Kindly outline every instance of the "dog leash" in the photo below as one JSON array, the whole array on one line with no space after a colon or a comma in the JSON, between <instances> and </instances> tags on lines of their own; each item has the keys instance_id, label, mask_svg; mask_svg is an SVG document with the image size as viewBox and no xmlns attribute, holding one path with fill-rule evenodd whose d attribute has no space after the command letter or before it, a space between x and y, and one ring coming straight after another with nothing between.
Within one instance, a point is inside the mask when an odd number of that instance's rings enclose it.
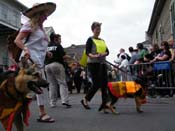
<instances>
[{"instance_id":1,"label":"dog leash","mask_svg":"<svg viewBox=\"0 0 175 131\"><path fill-rule=\"evenodd\" d=\"M113 66L115 68L116 68L121 71L125 73L129 73L128 72L122 69L117 66L106 60L105 61L106 63Z\"/></svg>"},{"instance_id":2,"label":"dog leash","mask_svg":"<svg viewBox=\"0 0 175 131\"><path fill-rule=\"evenodd\" d=\"M132 76L132 78L137 78L137 80L139 76L134 74L131 74L126 71L122 69L110 62L106 60L105 61L106 63L114 67L115 68L116 68L122 72L127 74L128 76Z\"/></svg>"}]
</instances>

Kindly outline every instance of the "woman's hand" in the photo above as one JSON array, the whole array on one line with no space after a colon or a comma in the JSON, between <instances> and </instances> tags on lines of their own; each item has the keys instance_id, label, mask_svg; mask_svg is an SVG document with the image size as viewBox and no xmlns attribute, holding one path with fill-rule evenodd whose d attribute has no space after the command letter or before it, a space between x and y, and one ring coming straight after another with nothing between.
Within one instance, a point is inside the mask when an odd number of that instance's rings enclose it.
<instances>
[{"instance_id":1,"label":"woman's hand","mask_svg":"<svg viewBox=\"0 0 175 131\"><path fill-rule=\"evenodd\" d=\"M100 54L91 54L91 52L88 56L91 58L99 58L100 56Z\"/></svg>"},{"instance_id":2,"label":"woman's hand","mask_svg":"<svg viewBox=\"0 0 175 131\"><path fill-rule=\"evenodd\" d=\"M151 64L155 62L158 60L158 56L157 56L152 60L151 59L150 64Z\"/></svg>"},{"instance_id":3,"label":"woman's hand","mask_svg":"<svg viewBox=\"0 0 175 131\"><path fill-rule=\"evenodd\" d=\"M108 54L106 53L101 53L93 54L91 52L88 56L91 58L99 58L104 57Z\"/></svg>"},{"instance_id":4,"label":"woman's hand","mask_svg":"<svg viewBox=\"0 0 175 131\"><path fill-rule=\"evenodd\" d=\"M99 57L103 57L107 56L107 55L106 51L105 53L99 53Z\"/></svg>"},{"instance_id":5,"label":"woman's hand","mask_svg":"<svg viewBox=\"0 0 175 131\"><path fill-rule=\"evenodd\" d=\"M94 54L90 53L87 55L91 58L101 58L106 56L107 55L106 51L105 53L100 53Z\"/></svg>"},{"instance_id":6,"label":"woman's hand","mask_svg":"<svg viewBox=\"0 0 175 131\"><path fill-rule=\"evenodd\" d=\"M29 50L26 46L23 48L24 52L24 56L28 58L30 58L30 51Z\"/></svg>"}]
</instances>

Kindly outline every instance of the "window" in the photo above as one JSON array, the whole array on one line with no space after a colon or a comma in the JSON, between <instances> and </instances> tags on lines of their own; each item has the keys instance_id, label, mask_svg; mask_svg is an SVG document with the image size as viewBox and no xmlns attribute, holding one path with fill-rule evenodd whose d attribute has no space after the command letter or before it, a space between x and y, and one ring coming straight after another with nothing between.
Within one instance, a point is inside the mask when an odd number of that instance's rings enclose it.
<instances>
[{"instance_id":1,"label":"window","mask_svg":"<svg viewBox=\"0 0 175 131\"><path fill-rule=\"evenodd\" d=\"M4 5L1 5L1 19L5 21L7 20L8 11L8 7Z\"/></svg>"},{"instance_id":2,"label":"window","mask_svg":"<svg viewBox=\"0 0 175 131\"><path fill-rule=\"evenodd\" d=\"M158 33L158 37L160 41L160 43L163 39L163 35L164 33L162 25L160 24L159 28L158 31L159 29Z\"/></svg>"},{"instance_id":3,"label":"window","mask_svg":"<svg viewBox=\"0 0 175 131\"><path fill-rule=\"evenodd\" d=\"M14 10L11 10L9 13L10 18L9 16L9 18L10 24L15 25L13 26L17 27L20 25L18 23L20 22L18 20L20 19L18 14L19 13Z\"/></svg>"},{"instance_id":4,"label":"window","mask_svg":"<svg viewBox=\"0 0 175 131\"><path fill-rule=\"evenodd\" d=\"M158 40L158 31L156 29L156 40Z\"/></svg>"},{"instance_id":5,"label":"window","mask_svg":"<svg viewBox=\"0 0 175 131\"><path fill-rule=\"evenodd\" d=\"M8 65L8 57L7 52L4 52L3 57L2 55L2 59L3 65Z\"/></svg>"},{"instance_id":6,"label":"window","mask_svg":"<svg viewBox=\"0 0 175 131\"><path fill-rule=\"evenodd\" d=\"M172 2L170 8L171 22L172 30L173 36L175 39L175 2Z\"/></svg>"}]
</instances>

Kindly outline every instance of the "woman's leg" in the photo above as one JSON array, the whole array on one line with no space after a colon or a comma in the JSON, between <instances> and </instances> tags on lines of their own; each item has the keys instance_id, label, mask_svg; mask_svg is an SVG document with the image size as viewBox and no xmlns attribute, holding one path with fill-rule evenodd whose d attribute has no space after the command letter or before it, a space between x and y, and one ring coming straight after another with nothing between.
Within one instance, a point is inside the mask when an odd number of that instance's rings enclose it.
<instances>
[{"instance_id":1,"label":"woman's leg","mask_svg":"<svg viewBox=\"0 0 175 131\"><path fill-rule=\"evenodd\" d=\"M107 74L107 68L105 64L101 64L100 67L100 72L99 70L100 73L99 78L100 82L100 86L102 93L102 103L99 109L99 111L103 109L103 107L104 109L107 104L108 95L107 92L107 81L108 83Z\"/></svg>"},{"instance_id":2,"label":"woman's leg","mask_svg":"<svg viewBox=\"0 0 175 131\"><path fill-rule=\"evenodd\" d=\"M93 84L92 88L89 90L85 97L85 98L87 101L91 101L91 100L97 91L100 87L99 82L100 84L99 77L99 64L95 63L91 64L88 65L88 70L91 76Z\"/></svg>"}]
</instances>

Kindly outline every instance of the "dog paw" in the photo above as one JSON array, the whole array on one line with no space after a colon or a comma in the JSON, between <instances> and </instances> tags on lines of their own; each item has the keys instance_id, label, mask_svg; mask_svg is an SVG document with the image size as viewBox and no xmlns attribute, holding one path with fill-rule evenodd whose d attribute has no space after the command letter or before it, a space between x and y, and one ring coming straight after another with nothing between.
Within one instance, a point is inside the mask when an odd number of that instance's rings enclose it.
<instances>
[{"instance_id":1,"label":"dog paw","mask_svg":"<svg viewBox=\"0 0 175 131\"><path fill-rule=\"evenodd\" d=\"M118 115L120 113L118 112L117 112L113 106L109 106L109 110L115 115Z\"/></svg>"},{"instance_id":2,"label":"dog paw","mask_svg":"<svg viewBox=\"0 0 175 131\"><path fill-rule=\"evenodd\" d=\"M109 114L109 112L105 109L103 109L104 114Z\"/></svg>"}]
</instances>

